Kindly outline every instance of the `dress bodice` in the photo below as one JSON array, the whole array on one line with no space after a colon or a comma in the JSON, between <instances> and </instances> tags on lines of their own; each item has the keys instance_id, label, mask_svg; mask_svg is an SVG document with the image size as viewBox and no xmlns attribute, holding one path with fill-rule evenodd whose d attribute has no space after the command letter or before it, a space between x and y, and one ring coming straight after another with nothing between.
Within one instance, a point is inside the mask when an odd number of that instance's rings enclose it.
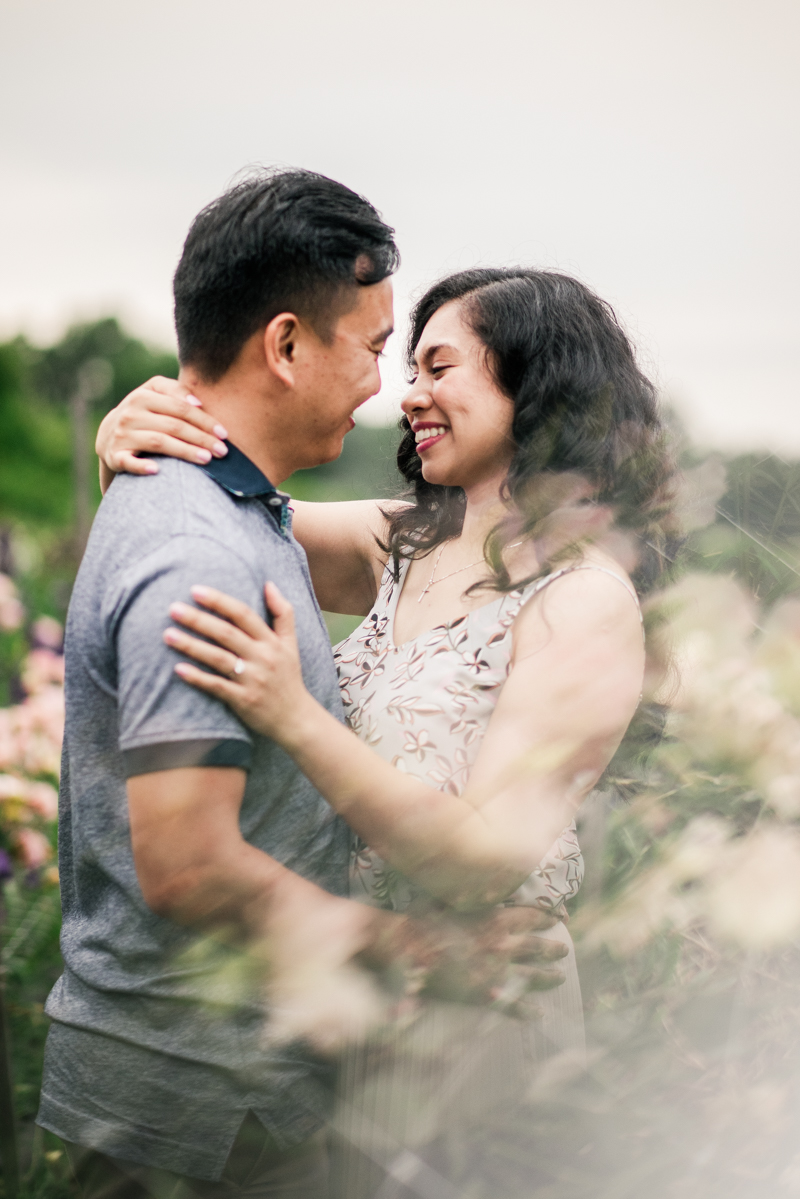
<instances>
[{"instance_id":1,"label":"dress bodice","mask_svg":"<svg viewBox=\"0 0 800 1199\"><path fill-rule=\"evenodd\" d=\"M576 566L567 567L535 581L526 588L502 595L447 624L437 626L397 647L394 638L395 613L409 563L402 561L398 582L387 565L375 604L363 623L334 650L345 714L353 731L392 765L434 787L458 795L464 790L490 719L511 667L512 625L523 605L540 589ZM578 892L583 876L583 862L573 822L559 837L536 869L508 902L554 910ZM385 863L358 838L351 857L351 897L376 906L404 910L420 889Z\"/></svg>"}]
</instances>

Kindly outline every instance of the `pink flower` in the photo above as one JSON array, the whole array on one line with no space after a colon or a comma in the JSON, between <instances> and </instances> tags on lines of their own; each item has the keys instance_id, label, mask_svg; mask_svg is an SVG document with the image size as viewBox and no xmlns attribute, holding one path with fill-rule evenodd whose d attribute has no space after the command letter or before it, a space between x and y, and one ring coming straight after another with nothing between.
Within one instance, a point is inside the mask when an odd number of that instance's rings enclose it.
<instances>
[{"instance_id":1,"label":"pink flower","mask_svg":"<svg viewBox=\"0 0 800 1199\"><path fill-rule=\"evenodd\" d=\"M46 687L17 706L7 709L0 709L0 769L22 771L32 775L45 774L59 775L60 755L64 723L64 697L63 688L51 685Z\"/></svg>"},{"instance_id":2,"label":"pink flower","mask_svg":"<svg viewBox=\"0 0 800 1199\"><path fill-rule=\"evenodd\" d=\"M0 629L7 631L14 631L20 628L25 618L25 612L24 608L19 600L14 598L4 600L0 600Z\"/></svg>"},{"instance_id":3,"label":"pink flower","mask_svg":"<svg viewBox=\"0 0 800 1199\"><path fill-rule=\"evenodd\" d=\"M22 625L25 617L25 610L18 596L16 587L11 579L6 574L0 574L0 629L7 631L14 631Z\"/></svg>"},{"instance_id":4,"label":"pink flower","mask_svg":"<svg viewBox=\"0 0 800 1199\"><path fill-rule=\"evenodd\" d=\"M59 621L49 616L44 616L37 619L31 627L31 636L34 646L56 651L60 650L63 644L63 627Z\"/></svg>"},{"instance_id":5,"label":"pink flower","mask_svg":"<svg viewBox=\"0 0 800 1199\"><path fill-rule=\"evenodd\" d=\"M22 683L29 696L36 695L46 687L54 685L63 685L64 679L64 657L50 649L40 648L31 651L25 660L22 673Z\"/></svg>"},{"instance_id":6,"label":"pink flower","mask_svg":"<svg viewBox=\"0 0 800 1199\"><path fill-rule=\"evenodd\" d=\"M52 857L52 849L48 840L41 832L28 828L20 828L16 836L16 845L24 866L30 870L37 869L43 865Z\"/></svg>"},{"instance_id":7,"label":"pink flower","mask_svg":"<svg viewBox=\"0 0 800 1199\"><path fill-rule=\"evenodd\" d=\"M28 785L26 781L21 779L16 776L3 773L0 777L0 802L11 799L20 799L24 798Z\"/></svg>"},{"instance_id":8,"label":"pink flower","mask_svg":"<svg viewBox=\"0 0 800 1199\"><path fill-rule=\"evenodd\" d=\"M29 807L41 817L48 821L53 821L57 818L58 810L58 795L54 787L47 783L41 782L29 783L25 799Z\"/></svg>"}]
</instances>

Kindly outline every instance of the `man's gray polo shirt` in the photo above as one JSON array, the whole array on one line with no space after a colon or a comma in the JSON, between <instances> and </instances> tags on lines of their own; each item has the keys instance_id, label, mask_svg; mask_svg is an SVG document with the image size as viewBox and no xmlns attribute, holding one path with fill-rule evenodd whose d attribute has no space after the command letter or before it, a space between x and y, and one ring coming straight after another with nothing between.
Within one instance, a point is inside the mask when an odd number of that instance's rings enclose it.
<instances>
[{"instance_id":1,"label":"man's gray polo shirt","mask_svg":"<svg viewBox=\"0 0 800 1199\"><path fill-rule=\"evenodd\" d=\"M328 1106L327 1069L302 1046L264 1048L265 1009L244 954L153 914L143 900L132 857L125 777L184 765L234 765L249 771L239 822L245 840L334 894L346 894L349 832L293 763L272 741L251 733L225 705L182 682L172 670L179 657L162 642L170 602L191 601L190 586L201 583L225 590L264 614L263 582L273 579L294 606L305 682L317 699L341 719L338 686L325 627L312 591L304 552L291 535L286 500L235 446L226 458L204 468L160 458L160 474L148 477L121 476L114 481L98 513L71 600L66 639L66 719L60 811L60 869L64 916L62 943L65 968L45 1007L53 1022L48 1041L39 1123L67 1139L118 1157L204 1178L218 1178L243 1117L251 1109L282 1144L298 1143L319 1128Z\"/></svg>"}]
</instances>

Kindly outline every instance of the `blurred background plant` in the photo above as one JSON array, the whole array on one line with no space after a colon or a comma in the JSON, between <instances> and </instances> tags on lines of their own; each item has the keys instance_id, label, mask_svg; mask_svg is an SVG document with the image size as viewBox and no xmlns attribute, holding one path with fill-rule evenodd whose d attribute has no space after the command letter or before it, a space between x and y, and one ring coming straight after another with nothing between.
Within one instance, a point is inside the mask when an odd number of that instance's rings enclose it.
<instances>
[{"instance_id":1,"label":"blurred background plant","mask_svg":"<svg viewBox=\"0 0 800 1199\"><path fill-rule=\"evenodd\" d=\"M680 500L687 541L671 587L649 602L646 617L653 648L652 681L635 735L627 740L580 819L587 877L572 913L586 1006L590 1056L588 1076L559 1058L540 1076L526 1108L510 1111L474 1145L492 1199L621 1199L628 1196L689 1197L800 1194L800 1162L794 1130L800 1117L800 978L797 948L800 935L800 464L771 455L703 456L676 430L684 472ZM58 344L41 350L21 338L0 346L0 856L5 918L0 941L13 1053L13 1083L25 1194L59 1196L69 1190L58 1141L33 1130L46 1024L42 1003L60 968L55 860L55 801L63 712L61 636L71 585L99 492L91 445L102 413L152 373L175 374L175 358L135 340L111 318L71 329ZM329 501L395 493L395 429L356 426L338 462L294 476L285 486L299 498ZM464 1194L482 1199L475 1162L466 1154ZM329 617L332 640L345 636L355 620Z\"/></svg>"},{"instance_id":2,"label":"blurred background plant","mask_svg":"<svg viewBox=\"0 0 800 1199\"><path fill-rule=\"evenodd\" d=\"M6 574L0 574L0 645L5 696L20 700L0 709L0 997L3 1029L0 1069L0 1105L3 1126L0 1138L4 1162L19 1155L13 1133L23 1128L22 1155L30 1180L47 1169L45 1153L60 1152L35 1135L32 1121L37 1106L46 1023L42 1001L59 972L58 936L60 920L58 873L55 863L58 779L64 715L62 624L50 615L40 615L31 620L14 581Z\"/></svg>"}]
</instances>

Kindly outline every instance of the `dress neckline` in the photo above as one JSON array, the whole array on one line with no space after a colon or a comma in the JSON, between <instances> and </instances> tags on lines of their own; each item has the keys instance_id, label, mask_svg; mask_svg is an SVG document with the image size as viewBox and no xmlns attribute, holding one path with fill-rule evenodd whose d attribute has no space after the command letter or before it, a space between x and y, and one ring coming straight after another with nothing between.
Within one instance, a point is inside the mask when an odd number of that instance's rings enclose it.
<instances>
[{"instance_id":1,"label":"dress neckline","mask_svg":"<svg viewBox=\"0 0 800 1199\"><path fill-rule=\"evenodd\" d=\"M406 639L402 644L398 645L395 640L395 628L397 608L403 590L410 565L411 559L404 559L401 565L400 577L394 588L387 610L387 637L389 648L398 652L417 641L421 638L441 629L448 629L452 627L476 613L484 611L519 593L515 592L504 592L495 599L485 604L478 606L450 621L444 622L421 631L414 636ZM391 570L391 563L387 563L387 570Z\"/></svg>"},{"instance_id":2,"label":"dress neckline","mask_svg":"<svg viewBox=\"0 0 800 1199\"><path fill-rule=\"evenodd\" d=\"M535 579L524 587L500 594L496 599L473 609L452 621L444 622L424 630L397 646L395 639L395 625L397 609L410 565L410 559L405 559L400 567L401 572L387 608L387 627L386 632L389 649L399 652L418 641L422 637L441 629L449 629L474 615L497 605L501 606L506 599L519 598L522 604L540 589L561 576L579 570L596 570L618 580L636 603L644 637L644 625L640 602L637 594L630 584L618 573L598 563L575 562ZM391 570L390 563L387 563L386 570Z\"/></svg>"}]
</instances>

